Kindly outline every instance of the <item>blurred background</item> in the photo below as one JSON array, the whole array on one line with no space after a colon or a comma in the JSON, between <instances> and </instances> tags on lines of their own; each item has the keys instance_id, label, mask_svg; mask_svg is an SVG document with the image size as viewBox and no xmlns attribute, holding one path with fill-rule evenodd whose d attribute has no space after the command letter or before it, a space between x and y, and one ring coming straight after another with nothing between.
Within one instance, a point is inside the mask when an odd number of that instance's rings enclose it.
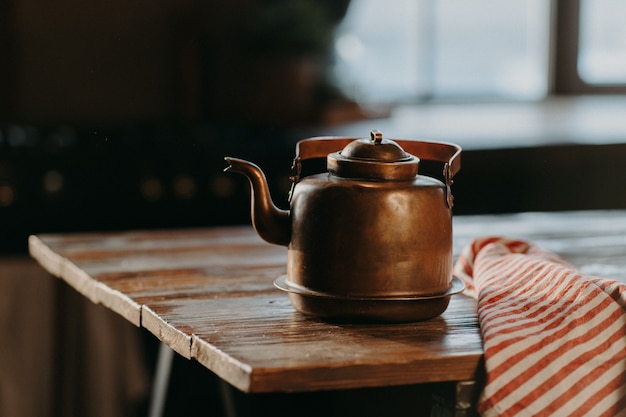
<instances>
[{"instance_id":1,"label":"blurred background","mask_svg":"<svg viewBox=\"0 0 626 417\"><path fill-rule=\"evenodd\" d=\"M27 236L34 233L212 226L249 223L248 185L245 179L223 173L225 155L253 160L265 170L278 206L286 204L291 162L297 140L318 135L367 136L374 127L390 138L444 140L463 146L463 168L455 180L455 215L528 211L626 208L623 167L626 156L626 30L622 21L626 8L624 0L523 0L512 2L489 0L234 0L79 1L3 0L0 4L0 324L4 337L0 344L0 415L140 415L144 411L154 359L154 336L143 334L50 278L27 258ZM193 404L193 386L181 382L171 399ZM181 362L181 381L195 381L188 374L196 372L204 385L207 372ZM87 328L109 329L110 343L104 347ZM134 377L111 370L126 367ZM95 363L110 371L103 378ZM120 357L133 357L131 368Z\"/></svg>"}]
</instances>

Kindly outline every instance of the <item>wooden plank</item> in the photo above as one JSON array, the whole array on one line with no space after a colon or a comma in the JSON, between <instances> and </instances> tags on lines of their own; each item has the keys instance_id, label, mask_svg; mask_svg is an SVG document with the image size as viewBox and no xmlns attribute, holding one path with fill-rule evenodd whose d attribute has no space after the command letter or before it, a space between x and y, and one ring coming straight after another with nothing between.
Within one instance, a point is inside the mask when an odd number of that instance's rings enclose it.
<instances>
[{"instance_id":1,"label":"wooden plank","mask_svg":"<svg viewBox=\"0 0 626 417\"><path fill-rule=\"evenodd\" d=\"M58 253L53 250L54 245L48 246L49 242L44 243L36 236L29 236L29 249L31 254L42 266L46 270L54 276L61 278L77 291L96 304L101 304L122 316L135 325L140 327L141 315L141 306L133 300L122 293L93 278L89 273L67 258L60 252Z\"/></svg>"},{"instance_id":2,"label":"wooden plank","mask_svg":"<svg viewBox=\"0 0 626 417\"><path fill-rule=\"evenodd\" d=\"M242 270L251 267L250 262L256 259L260 267L269 262L279 265L284 271L285 256L273 246L263 244L260 238L253 235L248 228L230 228L223 232L218 229L206 231L182 230L171 233L162 231L82 234L41 236L47 241L44 245L38 236L30 237L30 252L49 272L62 278L70 285L93 302L102 304L121 315L136 325L141 325L141 306L153 298L181 297L188 298L195 292L203 292L203 269L208 265L217 271L236 263ZM251 257L241 257L241 251L250 252ZM188 277L200 275L200 281Z\"/></svg>"},{"instance_id":3,"label":"wooden plank","mask_svg":"<svg viewBox=\"0 0 626 417\"><path fill-rule=\"evenodd\" d=\"M626 283L626 211L618 210L600 211L544 212L488 216L458 216L454 221L454 251L458 254L464 246L470 242L472 238L488 235L527 239L545 249L552 251L585 273L620 280Z\"/></svg>"},{"instance_id":4,"label":"wooden plank","mask_svg":"<svg viewBox=\"0 0 626 417\"><path fill-rule=\"evenodd\" d=\"M146 328L184 357L195 359L242 391L254 392L319 390L473 379L480 370L482 351L474 301L464 296L453 296L448 310L440 317L422 323L371 325L329 323L294 312L285 294L273 288L272 281L286 270L286 248L265 243L247 226L225 228L35 236L30 239L30 253L46 270L63 279L93 301L103 304L135 323ZM525 238L559 254L585 272L622 279L626 270L626 211L530 213L495 216L457 216L454 221L454 255L475 237L491 235Z\"/></svg>"},{"instance_id":5,"label":"wooden plank","mask_svg":"<svg viewBox=\"0 0 626 417\"><path fill-rule=\"evenodd\" d=\"M262 296L208 300L197 307L201 309L210 308L210 321L198 319L195 329L191 355L240 390L248 392L295 391L398 385L474 378L482 353L482 349L473 300L463 296L454 297L447 311L440 317L428 321L400 324L364 324L330 323L296 313L286 298L280 294L269 294ZM234 361L223 361L223 351Z\"/></svg>"}]
</instances>

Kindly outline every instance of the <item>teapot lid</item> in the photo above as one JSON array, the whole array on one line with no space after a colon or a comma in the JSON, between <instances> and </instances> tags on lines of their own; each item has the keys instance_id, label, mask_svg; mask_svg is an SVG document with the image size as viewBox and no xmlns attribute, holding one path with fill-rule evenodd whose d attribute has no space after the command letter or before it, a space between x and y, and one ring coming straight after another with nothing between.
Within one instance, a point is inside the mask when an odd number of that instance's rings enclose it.
<instances>
[{"instance_id":1,"label":"teapot lid","mask_svg":"<svg viewBox=\"0 0 626 417\"><path fill-rule=\"evenodd\" d=\"M419 158L405 152L402 147L392 140L384 139L382 133L377 130L371 130L369 139L363 138L352 141L340 151L328 155L327 160L328 171L332 174L340 177L391 180L409 180L417 177Z\"/></svg>"}]
</instances>

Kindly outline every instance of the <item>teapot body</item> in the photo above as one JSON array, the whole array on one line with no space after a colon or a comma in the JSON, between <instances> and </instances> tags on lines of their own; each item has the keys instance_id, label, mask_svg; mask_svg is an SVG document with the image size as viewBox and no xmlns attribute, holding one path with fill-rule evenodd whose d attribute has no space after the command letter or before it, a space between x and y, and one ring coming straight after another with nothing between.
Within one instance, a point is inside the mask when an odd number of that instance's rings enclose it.
<instances>
[{"instance_id":1,"label":"teapot body","mask_svg":"<svg viewBox=\"0 0 626 417\"><path fill-rule=\"evenodd\" d=\"M268 242L288 247L287 273L275 281L276 287L287 292L293 306L302 313L328 318L385 321L414 321L435 317L446 309L451 296L463 290L463 282L452 276L452 178L460 169L460 147L450 143L384 139L379 131L371 131L370 138L326 137L305 139L297 143L294 161L289 210L278 209L273 203L263 171L252 163L234 158L226 157L230 165L226 169L246 175L252 187L251 220L258 234ZM442 180L418 174L420 159L443 164ZM327 158L327 173L302 176L303 161Z\"/></svg>"},{"instance_id":2,"label":"teapot body","mask_svg":"<svg viewBox=\"0 0 626 417\"><path fill-rule=\"evenodd\" d=\"M450 288L452 261L452 210L446 203L446 186L437 179L419 175L413 179L400 181L385 181L350 179L327 174L319 174L305 178L294 187L291 204L291 240L288 246L287 278L292 285L316 292L342 297L411 297L445 293Z\"/></svg>"}]
</instances>

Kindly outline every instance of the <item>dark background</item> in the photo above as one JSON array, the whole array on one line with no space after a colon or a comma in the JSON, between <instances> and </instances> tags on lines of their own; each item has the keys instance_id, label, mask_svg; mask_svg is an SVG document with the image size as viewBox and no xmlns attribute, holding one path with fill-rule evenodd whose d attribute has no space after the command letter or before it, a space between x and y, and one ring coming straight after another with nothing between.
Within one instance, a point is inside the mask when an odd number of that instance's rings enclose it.
<instances>
[{"instance_id":1,"label":"dark background","mask_svg":"<svg viewBox=\"0 0 626 417\"><path fill-rule=\"evenodd\" d=\"M245 179L223 173L225 155L251 159L265 170L278 204L285 204L290 166L296 140L365 118L358 105L343 97L327 76L333 30L346 11L349 1L265 0L209 1L103 2L12 0L3 2L0 11L0 92L0 252L25 252L28 233L238 224L249 222L247 187ZM626 207L626 199L621 192L621 161L625 148L620 144L594 145L512 146L503 137L501 146L464 151L463 167L454 187L457 214ZM372 119L372 128L382 123Z\"/></svg>"},{"instance_id":2,"label":"dark background","mask_svg":"<svg viewBox=\"0 0 626 417\"><path fill-rule=\"evenodd\" d=\"M81 305L81 297L58 282L37 296L50 298L42 315L50 317L48 333L40 331L41 323L24 322L24 306L44 307L32 297L43 281L27 258L27 237L33 233L213 226L250 223L248 182L242 177L223 173L225 155L249 159L263 167L278 205L286 205L289 171L297 139L369 117L356 104L344 98L328 79L327 68L332 31L345 12L348 1L238 0L229 1L161 0L151 1L7 0L0 2L0 252L11 273L0 277L5 293L23 296L7 296L0 306L13 313L2 334L26 332L49 335L38 345L44 352L6 344L7 361L30 362L36 354L42 364L29 380L3 372L26 398L39 398L49 415L89 415L93 410L82 395L86 387L106 384L86 371L93 362L111 358L67 358L67 344L90 339L89 320L80 316L92 308ZM626 144L614 143L470 149L463 153L463 168L454 181L455 215L546 210L626 208L623 165ZM393 411L394 406L409 412L421 402L405 400L425 394L407 386L399 391L375 390L284 396L235 396L243 415L273 414L279 409L287 415L303 406L311 416L332 402L342 414L358 398L376 399L378 405L350 410L358 415ZM222 412L216 378L198 364L176 357L168 405L176 404L187 415L203 415L212 410ZM152 335L140 333L147 372L153 370L157 341ZM147 405L146 395L127 407L128 415L142 415ZM0 392L0 397L25 407L28 401ZM70 369L75 379L69 386L59 384ZM31 383L45 374L50 383ZM25 264L14 268L14 259ZM121 337L116 332L105 337Z\"/></svg>"}]
</instances>

